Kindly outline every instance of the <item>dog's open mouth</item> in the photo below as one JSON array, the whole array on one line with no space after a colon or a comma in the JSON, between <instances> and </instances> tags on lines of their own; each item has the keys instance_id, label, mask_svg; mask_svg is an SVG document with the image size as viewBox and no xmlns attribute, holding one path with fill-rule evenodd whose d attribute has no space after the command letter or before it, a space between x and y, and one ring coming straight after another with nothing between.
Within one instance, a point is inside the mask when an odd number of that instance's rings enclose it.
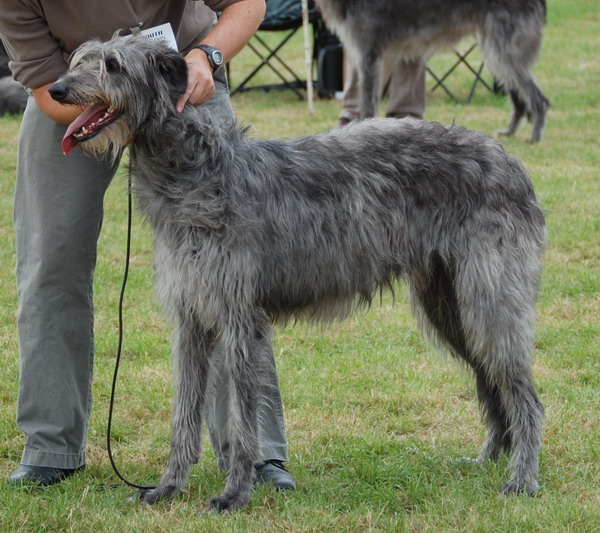
<instances>
[{"instance_id":1,"label":"dog's open mouth","mask_svg":"<svg viewBox=\"0 0 600 533\"><path fill-rule=\"evenodd\" d=\"M98 134L100 130L116 120L121 115L115 108L101 104L91 106L87 109L70 124L62 140L62 148L65 155L69 155L71 151L78 143L83 142L92 138Z\"/></svg>"}]
</instances>

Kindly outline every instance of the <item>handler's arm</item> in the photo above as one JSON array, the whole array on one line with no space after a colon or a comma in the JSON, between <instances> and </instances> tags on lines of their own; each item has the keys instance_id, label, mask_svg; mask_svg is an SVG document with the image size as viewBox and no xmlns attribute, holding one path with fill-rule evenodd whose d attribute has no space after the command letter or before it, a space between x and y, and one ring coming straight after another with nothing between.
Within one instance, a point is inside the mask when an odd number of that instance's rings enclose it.
<instances>
[{"instance_id":1,"label":"handler's arm","mask_svg":"<svg viewBox=\"0 0 600 533\"><path fill-rule=\"evenodd\" d=\"M83 112L83 108L75 105L65 105L53 100L48 91L48 89L53 83L49 83L37 88L32 89L32 93L39 108L52 119L61 124L68 125L75 120L75 118Z\"/></svg>"},{"instance_id":2,"label":"handler's arm","mask_svg":"<svg viewBox=\"0 0 600 533\"><path fill-rule=\"evenodd\" d=\"M207 44L217 48L223 53L225 62L229 60L240 51L255 33L265 15L265 0L242 0L238 2L231 4L223 10L217 23L199 44ZM215 89L212 74L212 68L205 53L201 50L193 49L185 57L188 67L188 85L186 93L181 97L177 104L178 111L182 111L186 102L196 106L206 102L213 96Z\"/></svg>"}]
</instances>

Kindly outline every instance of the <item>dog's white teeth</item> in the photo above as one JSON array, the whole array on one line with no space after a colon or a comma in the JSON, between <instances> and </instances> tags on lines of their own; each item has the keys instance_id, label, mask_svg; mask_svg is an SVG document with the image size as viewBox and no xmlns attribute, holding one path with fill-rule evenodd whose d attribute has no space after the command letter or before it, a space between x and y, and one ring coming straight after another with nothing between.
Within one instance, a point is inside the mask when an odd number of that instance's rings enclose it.
<instances>
[{"instance_id":1,"label":"dog's white teeth","mask_svg":"<svg viewBox=\"0 0 600 533\"><path fill-rule=\"evenodd\" d=\"M114 107L110 106L106 111L104 115L98 120L98 123L100 123L113 114L114 114L115 111Z\"/></svg>"}]
</instances>

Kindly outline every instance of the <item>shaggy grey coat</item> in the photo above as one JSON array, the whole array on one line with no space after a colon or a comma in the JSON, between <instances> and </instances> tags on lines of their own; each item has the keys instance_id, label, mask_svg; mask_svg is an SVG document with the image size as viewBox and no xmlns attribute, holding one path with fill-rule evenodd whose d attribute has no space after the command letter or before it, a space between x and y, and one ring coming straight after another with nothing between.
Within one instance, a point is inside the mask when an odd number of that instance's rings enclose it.
<instances>
[{"instance_id":1,"label":"shaggy grey coat","mask_svg":"<svg viewBox=\"0 0 600 533\"><path fill-rule=\"evenodd\" d=\"M0 40L0 116L4 114L17 114L24 111L27 101L28 95L24 87L19 83L13 79L9 67L9 58L5 48Z\"/></svg>"},{"instance_id":2,"label":"shaggy grey coat","mask_svg":"<svg viewBox=\"0 0 600 533\"><path fill-rule=\"evenodd\" d=\"M549 102L535 82L531 69L540 48L546 13L546 0L315 0L328 26L332 28L357 60L359 67L363 116L368 117L376 116L378 105L378 84L382 54L389 53L410 59L427 58L433 53L454 45L466 35L475 34L484 56L486 65L510 96L513 104L513 114L508 128L501 133L512 136L517 130L522 118L526 115L533 121L532 142L539 141L542 137Z\"/></svg>"},{"instance_id":3,"label":"shaggy grey coat","mask_svg":"<svg viewBox=\"0 0 600 533\"><path fill-rule=\"evenodd\" d=\"M4 114L18 114L24 111L28 98L28 94L24 87L10 76L0 78L0 116Z\"/></svg>"},{"instance_id":4,"label":"shaggy grey coat","mask_svg":"<svg viewBox=\"0 0 600 533\"><path fill-rule=\"evenodd\" d=\"M531 373L534 310L545 238L544 218L525 168L494 139L462 128L412 120L372 119L317 135L292 140L254 139L236 125L222 126L204 109L175 112L174 104L186 86L186 64L182 57L164 46L138 39L85 43L72 57L70 72L49 90L62 103L91 106L102 119L80 118L67 132L66 148L78 141L85 152L97 155L118 152L132 136L131 163L139 205L155 231L156 290L178 325L174 346L178 375L169 464L157 488L142 494L147 503L175 496L185 485L191 465L199 459L202 412L213 350L223 350L231 381L230 421L231 463L224 493L208 504L219 511L242 507L249 502L253 465L259 456L257 434L257 381L260 377L261 347L273 321L340 319L373 299L374 295L403 278L409 285L415 314L434 342L471 366L489 433L479 458L496 460L504 449L512 454L511 477L503 491L536 491L543 408L535 393Z\"/></svg>"}]
</instances>

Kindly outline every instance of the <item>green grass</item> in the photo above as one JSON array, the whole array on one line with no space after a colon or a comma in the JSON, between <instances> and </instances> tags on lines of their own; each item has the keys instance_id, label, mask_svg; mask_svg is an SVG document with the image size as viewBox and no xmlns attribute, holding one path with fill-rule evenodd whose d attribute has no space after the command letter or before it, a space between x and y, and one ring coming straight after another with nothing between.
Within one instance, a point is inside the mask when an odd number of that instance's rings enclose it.
<instances>
[{"instance_id":1,"label":"green grass","mask_svg":"<svg viewBox=\"0 0 600 533\"><path fill-rule=\"evenodd\" d=\"M405 532L600 532L600 357L600 147L600 61L600 8L595 0L550 0L544 46L534 72L552 102L545 139L540 145L527 144L530 126L502 142L527 165L548 218L549 239L538 311L534 377L547 414L541 465L541 491L538 497L499 497L498 490L507 476L507 461L481 467L461 460L476 454L484 436L470 375L438 355L421 338L410 315L404 290L400 288L394 304L388 296L367 312L341 324L316 329L301 325L276 330L275 345L284 401L291 456L289 466L298 482L297 491L281 495L265 488L255 489L250 508L230 516L202 516L203 501L218 493L224 483L208 443L204 459L193 469L188 492L172 503L149 508L128 501L129 488L105 489L115 481L105 450L107 406L117 341L117 307L125 250L126 194L122 172L109 189L95 286L97 351L93 411L89 430L88 471L63 484L43 490L13 490L0 483L0 531L137 532L189 531L258 532L384 531ZM139 483L156 481L165 466L169 447L169 415L171 396L170 333L153 295L150 231L135 219L131 277L126 298L124 360L120 376L114 433L115 458L126 476ZM23 440L14 422L18 375L14 249L11 215L19 118L0 117L0 350L0 475L6 475L18 464ZM341 105L334 100L317 100L313 116L291 92L253 92L233 97L237 114L256 136L296 136L324 130L336 122ZM493 134L509 121L508 101L479 87L471 104L454 104L438 90L429 96L426 118L446 123L453 122ZM469 77L463 68L449 83L461 97L468 93ZM454 61L450 53L432 59L437 72ZM233 76L249 59L243 56L233 63ZM301 42L295 57L302 69Z\"/></svg>"}]
</instances>

